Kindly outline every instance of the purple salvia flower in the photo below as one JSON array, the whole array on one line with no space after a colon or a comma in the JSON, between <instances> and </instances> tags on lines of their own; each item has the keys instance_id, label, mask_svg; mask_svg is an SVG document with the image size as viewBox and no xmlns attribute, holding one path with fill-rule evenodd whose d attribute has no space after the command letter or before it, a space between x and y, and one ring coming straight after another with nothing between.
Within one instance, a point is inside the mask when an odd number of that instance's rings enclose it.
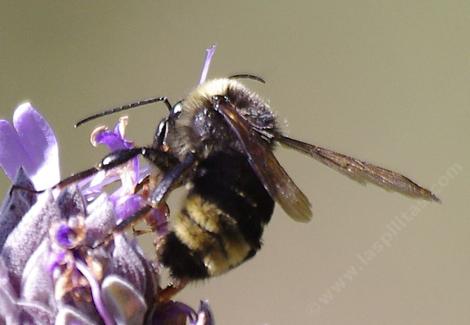
<instances>
[{"instance_id":1,"label":"purple salvia flower","mask_svg":"<svg viewBox=\"0 0 470 325\"><path fill-rule=\"evenodd\" d=\"M136 240L123 233L110 235L117 223L131 216L146 204L144 197L134 193L134 188L149 172L148 167L141 167L137 158L111 171L102 172L61 190L47 190L40 194L34 194L34 190L42 190L50 188L60 181L58 146L54 133L46 121L28 102L19 106L14 114L13 123L0 119L0 166L17 188L9 191L0 209L0 324L141 324L210 325L215 323L207 302L202 302L197 312L185 304L172 301L156 305L159 282L158 265L146 257ZM102 127L95 130L92 136L93 145L104 144L112 151L132 148L135 144L124 137L127 118L121 118L112 131ZM168 208L163 206L158 209L151 209L146 220L158 237L168 233ZM215 46L207 48L200 83L205 81ZM104 192L105 186L119 181L121 186L111 194Z\"/></svg>"},{"instance_id":2,"label":"purple salvia flower","mask_svg":"<svg viewBox=\"0 0 470 325\"><path fill-rule=\"evenodd\" d=\"M47 191L38 195L24 189L42 189L50 187L59 181L57 143L53 132L43 118L28 104L23 104L15 114L14 128L7 121L0 121L0 143L10 151L21 143L23 154L17 156L3 152L0 156L0 164L9 177L16 172L13 183L21 188L9 192L0 210L0 323L15 324L21 323L42 324L153 324L160 319L179 319L174 324L213 324L211 314L206 304L197 313L186 305L176 301L157 306L155 302L158 283L158 270L152 261L146 258L137 242L124 234L116 234L111 238L107 238L118 220L126 218L145 204L145 199L130 192L147 171L140 167L137 160L111 173L98 175L60 191ZM107 145L113 150L133 147L132 141L125 139L122 119L113 130L97 135L97 142ZM162 235L166 230L168 211L153 209L149 215L150 223L162 226L154 228ZM105 185L120 180L122 186L111 195L102 191ZM26 149L31 143L31 133L38 139L38 144L42 151ZM45 177L50 170L48 163L55 167L51 177ZM90 248L98 242L104 243L95 248ZM8 145L9 140L13 142L15 146Z\"/></svg>"},{"instance_id":3,"label":"purple salvia flower","mask_svg":"<svg viewBox=\"0 0 470 325\"><path fill-rule=\"evenodd\" d=\"M91 180L90 184L95 190L102 190L98 184L107 185L106 179L115 180L116 176L115 173L118 173L122 186L110 196L111 203L113 202L118 222L122 221L127 216L131 216L145 205L145 200L139 195L134 195L134 189L137 184L143 177L141 172L147 172L147 169L141 169L139 165L139 160L134 157L130 162L114 171L99 173L95 178ZM128 121L127 117L121 117L112 131L105 127L99 127L94 130L91 137L91 141L94 146L101 144L106 145L112 151L134 148L134 143L125 138L125 131ZM126 169L125 173L122 169Z\"/></svg>"},{"instance_id":4,"label":"purple salvia flower","mask_svg":"<svg viewBox=\"0 0 470 325\"><path fill-rule=\"evenodd\" d=\"M125 138L125 129L128 123L128 117L121 117L111 132L107 127L103 126L96 128L93 132L91 136L91 141L94 146L96 146L99 144L103 144L107 146L112 151L123 149L129 149L133 147L134 143Z\"/></svg>"},{"instance_id":5,"label":"purple salvia flower","mask_svg":"<svg viewBox=\"0 0 470 325\"><path fill-rule=\"evenodd\" d=\"M32 107L30 103L25 103L16 108L13 118L13 125L9 122L5 120L0 120L0 165L12 182L22 166L27 175L32 181L36 189L44 189L52 186L60 180L59 168L58 147L54 133L43 117Z\"/></svg>"}]
</instances>

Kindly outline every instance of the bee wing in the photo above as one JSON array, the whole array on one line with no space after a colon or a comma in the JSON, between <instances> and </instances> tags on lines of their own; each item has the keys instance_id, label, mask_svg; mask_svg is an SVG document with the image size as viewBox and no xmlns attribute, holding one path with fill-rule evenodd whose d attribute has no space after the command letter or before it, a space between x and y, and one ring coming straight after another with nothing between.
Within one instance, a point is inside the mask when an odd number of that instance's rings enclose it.
<instances>
[{"instance_id":1,"label":"bee wing","mask_svg":"<svg viewBox=\"0 0 470 325\"><path fill-rule=\"evenodd\" d=\"M275 139L282 144L307 154L326 165L339 171L357 181L363 182L368 181L389 190L397 191L409 196L416 197L440 202L439 198L427 189L420 186L405 176L395 172L369 163L331 150L310 144L281 135L274 135Z\"/></svg>"},{"instance_id":2,"label":"bee wing","mask_svg":"<svg viewBox=\"0 0 470 325\"><path fill-rule=\"evenodd\" d=\"M248 158L250 164L253 169L262 182L264 186L273 199L283 208L286 213L296 221L305 222L309 221L312 217L311 204L305 195L296 185L278 161L269 147L264 143L259 134L254 131L250 123L244 117L240 115L236 109L231 103L224 101L216 103L215 108L224 118L230 128L238 138Z\"/></svg>"}]
</instances>

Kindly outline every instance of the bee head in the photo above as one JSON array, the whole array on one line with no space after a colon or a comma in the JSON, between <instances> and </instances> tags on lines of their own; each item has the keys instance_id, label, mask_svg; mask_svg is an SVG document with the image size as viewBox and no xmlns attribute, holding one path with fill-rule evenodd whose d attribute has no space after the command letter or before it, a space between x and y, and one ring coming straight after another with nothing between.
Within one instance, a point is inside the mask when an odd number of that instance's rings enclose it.
<instances>
[{"instance_id":1,"label":"bee head","mask_svg":"<svg viewBox=\"0 0 470 325\"><path fill-rule=\"evenodd\" d=\"M170 127L174 126L175 122L181 114L183 106L183 100L180 100L172 106L169 112L168 116L161 120L156 130L155 137L154 145L161 147L166 145L166 140Z\"/></svg>"}]
</instances>

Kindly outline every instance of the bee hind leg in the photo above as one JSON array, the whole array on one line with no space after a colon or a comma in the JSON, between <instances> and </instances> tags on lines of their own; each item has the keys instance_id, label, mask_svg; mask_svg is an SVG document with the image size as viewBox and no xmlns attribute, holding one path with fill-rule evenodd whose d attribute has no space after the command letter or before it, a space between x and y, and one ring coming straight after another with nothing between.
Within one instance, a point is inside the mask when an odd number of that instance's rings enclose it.
<instances>
[{"instance_id":1,"label":"bee hind leg","mask_svg":"<svg viewBox=\"0 0 470 325\"><path fill-rule=\"evenodd\" d=\"M160 290L159 290L156 298L157 304L161 305L171 301L172 298L185 288L189 281L188 279L175 279L174 281L170 283L164 288L160 288Z\"/></svg>"}]
</instances>

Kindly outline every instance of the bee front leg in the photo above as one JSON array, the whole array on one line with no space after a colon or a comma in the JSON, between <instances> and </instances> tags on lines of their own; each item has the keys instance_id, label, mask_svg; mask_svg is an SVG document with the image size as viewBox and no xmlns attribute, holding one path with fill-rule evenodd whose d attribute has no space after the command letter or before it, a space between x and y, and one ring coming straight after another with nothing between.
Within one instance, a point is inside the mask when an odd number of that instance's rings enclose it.
<instances>
[{"instance_id":1,"label":"bee front leg","mask_svg":"<svg viewBox=\"0 0 470 325\"><path fill-rule=\"evenodd\" d=\"M154 207L158 207L164 200L166 196L173 188L178 186L181 182L183 176L187 174L194 166L196 162L196 158L194 154L190 153L183 160L165 174L163 178L152 193L150 200L150 204Z\"/></svg>"},{"instance_id":2,"label":"bee front leg","mask_svg":"<svg viewBox=\"0 0 470 325\"><path fill-rule=\"evenodd\" d=\"M168 193L181 182L181 178L193 167L196 162L195 156L192 153L187 155L185 159L167 172L165 172L163 179L159 182L154 190L151 194L148 204L139 210L133 215L128 217L119 223L114 229L114 231L122 231L137 221L143 216L150 212L152 208L158 208L164 201ZM146 158L150 160L148 154L151 150L147 149L141 154ZM152 159L151 162L156 163Z\"/></svg>"}]
</instances>

